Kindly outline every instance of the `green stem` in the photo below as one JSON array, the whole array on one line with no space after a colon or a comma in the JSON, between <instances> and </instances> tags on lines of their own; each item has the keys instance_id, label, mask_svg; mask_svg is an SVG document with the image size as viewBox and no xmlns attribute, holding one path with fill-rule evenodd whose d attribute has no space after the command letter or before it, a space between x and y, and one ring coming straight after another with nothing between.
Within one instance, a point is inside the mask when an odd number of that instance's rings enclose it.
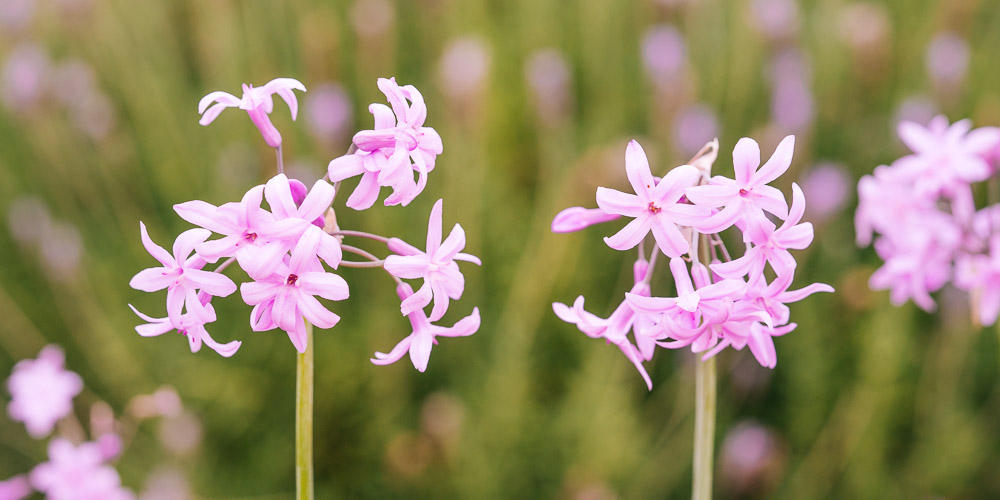
<instances>
[{"instance_id":1,"label":"green stem","mask_svg":"<svg viewBox=\"0 0 1000 500\"><path fill-rule=\"evenodd\" d=\"M296 500L314 500L313 447L313 410L314 382L313 327L307 320L306 324L307 338L307 344L305 352L297 355L296 388Z\"/></svg>"},{"instance_id":2,"label":"green stem","mask_svg":"<svg viewBox=\"0 0 1000 500\"><path fill-rule=\"evenodd\" d=\"M716 361L713 357L706 360L696 360L696 415L694 438L693 477L693 485L692 500L708 500L712 499L714 439L716 406Z\"/></svg>"}]
</instances>

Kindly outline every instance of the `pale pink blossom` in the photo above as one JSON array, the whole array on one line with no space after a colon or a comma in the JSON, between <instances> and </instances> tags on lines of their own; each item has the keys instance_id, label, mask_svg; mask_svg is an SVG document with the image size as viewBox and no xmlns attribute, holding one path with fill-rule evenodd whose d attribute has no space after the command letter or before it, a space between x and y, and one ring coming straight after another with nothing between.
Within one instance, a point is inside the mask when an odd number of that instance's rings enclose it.
<instances>
[{"instance_id":1,"label":"pale pink blossom","mask_svg":"<svg viewBox=\"0 0 1000 500\"><path fill-rule=\"evenodd\" d=\"M627 300L623 300L607 319L596 316L584 309L584 297L579 295L571 307L561 303L553 303L553 310L560 319L568 323L576 325L581 332L592 338L603 338L609 344L613 344L618 347L630 362L634 365L646 384L648 389L652 391L652 381L642 362L651 359L655 345L655 339L641 332L651 329L656 319L648 312L638 310ZM650 287L646 279L648 263L641 259L634 266L635 283L627 296L632 295L646 297L650 296ZM632 330L635 344L626 336Z\"/></svg>"},{"instance_id":2,"label":"pale pink blossom","mask_svg":"<svg viewBox=\"0 0 1000 500\"><path fill-rule=\"evenodd\" d=\"M759 224L749 226L747 233L749 240L746 251L743 256L730 262L711 264L712 271L725 278L737 278L748 276L751 281L762 274L766 263L770 263L773 270L779 275L787 274L796 268L796 263L788 249L801 250L807 248L813 240L813 226L810 222L800 223L805 210L805 197L797 184L792 183L793 201L787 218L779 229L774 224L765 219Z\"/></svg>"},{"instance_id":3,"label":"pale pink blossom","mask_svg":"<svg viewBox=\"0 0 1000 500\"><path fill-rule=\"evenodd\" d=\"M339 316L325 308L314 296L319 296L329 300L343 300L349 297L348 285L340 276L324 271L316 253L320 250L322 230L311 226L301 237L291 253L290 259L280 263L271 275L253 282L243 283L240 287L241 295L247 304L255 306L251 314L251 325L254 331L266 331L277 327L285 331L298 352L305 352L307 345L306 328L303 317L319 328L331 328L340 320Z\"/></svg>"},{"instance_id":4,"label":"pale pink blossom","mask_svg":"<svg viewBox=\"0 0 1000 500\"><path fill-rule=\"evenodd\" d=\"M464 291L464 277L460 271L456 260L470 262L481 266L480 258L460 252L465 246L465 233L460 225L456 224L447 238L442 241L443 201L439 199L432 209L429 219L425 252L420 250L397 238L393 238L388 241L389 249L396 254L386 258L384 268L395 277L406 279L424 279L424 284L420 289L402 301L401 312L405 316L430 304L433 298L434 305L429 318L432 322L441 318L447 310L449 299L459 299Z\"/></svg>"},{"instance_id":5,"label":"pale pink blossom","mask_svg":"<svg viewBox=\"0 0 1000 500\"><path fill-rule=\"evenodd\" d=\"M18 475L0 482L0 500L21 500L29 496L33 492L27 477L23 475Z\"/></svg>"},{"instance_id":6,"label":"pale pink blossom","mask_svg":"<svg viewBox=\"0 0 1000 500\"><path fill-rule=\"evenodd\" d=\"M562 233L578 231L595 224L615 220L622 216L618 214L610 214L599 208L589 209L581 207L572 207L560 211L555 217L551 225L551 230L556 233Z\"/></svg>"},{"instance_id":7,"label":"pale pink blossom","mask_svg":"<svg viewBox=\"0 0 1000 500\"><path fill-rule=\"evenodd\" d=\"M85 443L75 446L64 438L55 438L48 444L49 461L37 465L30 474L31 485L37 490L45 493L49 500L134 500L134 495L122 486L117 471L105 463L99 446L95 443Z\"/></svg>"},{"instance_id":8,"label":"pale pink blossom","mask_svg":"<svg viewBox=\"0 0 1000 500\"><path fill-rule=\"evenodd\" d=\"M288 106L293 120L297 117L298 104L293 90L306 91L305 86L297 80L289 78L279 78L270 81L262 87L255 88L251 85L243 84L242 99L225 92L219 91L211 92L199 101L198 113L203 115L198 123L204 126L211 124L226 107L236 107L247 111L253 123L261 133L266 143L273 148L281 147L282 140L281 135L271 122L269 115L273 109L273 95L276 94L284 100Z\"/></svg>"},{"instance_id":9,"label":"pale pink blossom","mask_svg":"<svg viewBox=\"0 0 1000 500\"><path fill-rule=\"evenodd\" d=\"M641 146L634 140L627 146L625 162L628 179L636 194L632 195L604 187L598 187L596 198L599 207L608 214L616 214L635 218L613 236L604 239L609 247L619 250L635 248L651 231L658 246L667 256L676 257L685 254L690 246L688 241L681 233L677 225L690 226L700 222L710 213L708 209L680 202L684 192L698 181L700 174L695 167L684 165L674 168L658 181L653 177L645 154Z\"/></svg>"},{"instance_id":10,"label":"pale pink blossom","mask_svg":"<svg viewBox=\"0 0 1000 500\"><path fill-rule=\"evenodd\" d=\"M373 205L382 187L392 187L394 192L383 201L386 206L407 205L426 187L427 175L434 168L436 156L443 152L441 138L433 128L423 126L426 118L427 110L420 92L413 85L400 86L392 79L379 78L378 85L392 107L373 103L369 108L375 119L374 129L358 132L352 140L359 151L332 160L328 166L329 179L334 182L361 175L361 180L347 202L347 206L359 210L367 209ZM417 181L413 177L414 169L417 173Z\"/></svg>"},{"instance_id":11,"label":"pale pink blossom","mask_svg":"<svg viewBox=\"0 0 1000 500\"><path fill-rule=\"evenodd\" d=\"M73 409L73 398L80 393L83 387L83 382L80 376L64 368L64 352L57 345L49 345L40 352L37 359L28 359L17 362L7 383L7 387L12 397L7 409L12 420L23 422L32 437L41 438L49 434L58 420L70 414Z\"/></svg>"},{"instance_id":12,"label":"pale pink blossom","mask_svg":"<svg viewBox=\"0 0 1000 500\"><path fill-rule=\"evenodd\" d=\"M167 314L173 324L179 328L183 309L206 322L209 314L198 297L199 290L209 295L224 297L236 291L236 285L227 277L219 273L208 272L201 269L207 262L198 255L192 255L196 246L206 241L211 233L204 229L190 229L180 234L175 241L172 255L151 240L144 224L140 222L140 231L142 242L147 251L164 266L145 269L136 274L130 281L130 287L150 293L167 288Z\"/></svg>"},{"instance_id":13,"label":"pale pink blossom","mask_svg":"<svg viewBox=\"0 0 1000 500\"><path fill-rule=\"evenodd\" d=\"M168 318L156 318L146 315L129 305L133 312L148 323L136 326L136 331L140 336L147 337L158 336L174 330L187 338L192 353L199 351L203 343L224 357L230 357L240 348L241 342L236 340L223 344L216 342L206 330L205 324L216 321L216 314L213 307L209 302L210 296L203 293L197 297L204 311L204 316L189 312L180 315L179 319L175 321Z\"/></svg>"},{"instance_id":14,"label":"pale pink blossom","mask_svg":"<svg viewBox=\"0 0 1000 500\"><path fill-rule=\"evenodd\" d=\"M175 205L174 209L183 220L225 236L221 239L208 241L197 246L196 250L199 256L209 262L216 262L219 258L235 256L241 268L252 277L265 277L271 274L281 262L282 258L310 223L297 218L278 219L271 213L261 208L265 186L258 185L248 191L239 203L227 203L218 207L199 200L191 201Z\"/></svg>"},{"instance_id":15,"label":"pale pink blossom","mask_svg":"<svg viewBox=\"0 0 1000 500\"><path fill-rule=\"evenodd\" d=\"M993 127L984 127L972 130L971 120L963 120L950 125L946 117L938 115L925 127L913 122L900 122L898 129L899 136L914 154L902 157L893 164L893 170L897 171L899 178L911 182L916 197L953 196L956 192L966 190L969 184L989 178L994 173L987 160L1000 144L1000 129Z\"/></svg>"},{"instance_id":16,"label":"pale pink blossom","mask_svg":"<svg viewBox=\"0 0 1000 500\"><path fill-rule=\"evenodd\" d=\"M401 341L388 353L376 352L371 362L377 365L386 365L394 363L400 359L408 352L412 363L419 372L425 372L433 345L437 344L437 337L455 337L468 336L477 332L481 323L479 311L476 306L470 315L460 320L451 327L443 327L432 324L424 311L418 308L407 314L409 320L413 329L412 333ZM413 290L407 283L400 283L397 288L397 294L402 301L413 295Z\"/></svg>"},{"instance_id":17,"label":"pale pink blossom","mask_svg":"<svg viewBox=\"0 0 1000 500\"><path fill-rule=\"evenodd\" d=\"M965 290L970 291L978 321L985 326L993 325L1000 314L1000 234L994 234L989 241L989 250L987 254L971 255L959 261L956 270L956 285Z\"/></svg>"},{"instance_id":18,"label":"pale pink blossom","mask_svg":"<svg viewBox=\"0 0 1000 500\"><path fill-rule=\"evenodd\" d=\"M780 142L771 158L761 167L760 162L760 150L758 144L751 138L741 138L732 152L735 172L735 180L720 176L714 176L711 180L710 184L688 188L685 193L688 198L697 205L713 208L724 207L721 211L696 226L698 230L704 233L717 233L740 221L751 225L766 222L765 210L782 219L786 219L788 207L783 195L777 188L767 185L786 171L791 163L794 144L794 136L787 136Z\"/></svg>"}]
</instances>

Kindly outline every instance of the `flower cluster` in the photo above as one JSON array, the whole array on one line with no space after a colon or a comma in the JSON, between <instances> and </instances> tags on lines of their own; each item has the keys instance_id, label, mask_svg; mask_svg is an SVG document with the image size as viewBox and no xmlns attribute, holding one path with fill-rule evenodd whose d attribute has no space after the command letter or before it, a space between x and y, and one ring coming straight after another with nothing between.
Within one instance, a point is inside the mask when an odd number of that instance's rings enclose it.
<instances>
[{"instance_id":1,"label":"flower cluster","mask_svg":"<svg viewBox=\"0 0 1000 500\"><path fill-rule=\"evenodd\" d=\"M950 124L945 116L937 116L925 127L912 122L901 122L898 128L899 137L913 153L898 159L890 165L877 167L871 175L863 177L858 183L859 205L855 215L858 245L865 246L872 244L884 263L871 277L870 286L875 290L890 289L892 303L900 305L910 300L926 311L934 310L935 303L930 294L951 281L960 289L968 291L979 321L985 325L994 324L1000 311L1000 205L996 203L996 193L991 193L994 204L977 211L972 185L996 176L1000 149L1000 129L989 127L973 129L969 119Z\"/></svg>"},{"instance_id":2,"label":"flower cluster","mask_svg":"<svg viewBox=\"0 0 1000 500\"><path fill-rule=\"evenodd\" d=\"M797 263L789 251L805 249L813 240L813 225L801 222L806 203L800 188L794 184L791 208L779 190L769 185L790 167L794 140L790 135L781 142L773 156L761 167L759 146L751 138L740 139L733 152L735 179L709 175L717 153L717 142L709 143L689 165L677 166L660 178L654 177L642 147L634 140L626 148L625 169L634 194L603 187L597 188L597 209L574 207L559 212L552 224L553 232L569 232L622 217L632 218L618 233L604 239L608 246L619 251L638 248L638 258L634 265L634 285L607 320L584 310L584 297L578 297L572 306L554 302L553 308L559 319L576 325L585 335L616 345L635 366L651 390L652 383L642 363L651 359L657 346L667 348L690 348L707 359L729 346L739 350L748 346L760 365L772 368L777 364L773 337L787 334L797 326L791 322L787 304L800 300L813 293L834 291L830 286L818 283L789 291ZM659 254L667 256L677 295L671 297L653 296L650 284ZM740 257L732 260L718 233L735 226L741 233L747 251ZM769 280L768 266L776 277ZM783 221L779 228L771 218ZM647 258L647 246L651 246L651 257Z\"/></svg>"},{"instance_id":3,"label":"flower cluster","mask_svg":"<svg viewBox=\"0 0 1000 500\"><path fill-rule=\"evenodd\" d=\"M37 464L28 474L19 475L0 482L0 498L14 500L26 498L34 491L42 492L51 500L128 500L136 497L122 486L118 473L111 464L122 452L125 446L119 430L122 426L116 422L109 407L104 403L98 403L91 409L90 434L93 440L76 444L64 435L57 434L48 442L48 461ZM83 381L78 374L64 368L64 353L57 345L49 345L42 349L37 358L22 360L16 364L7 384L12 397L7 409L13 419L24 423L32 439L44 439L53 433L57 421L74 421L73 400L83 389ZM68 434L79 442L83 428L78 421L66 428L75 429ZM134 420L160 415L150 414L141 417L130 415Z\"/></svg>"},{"instance_id":4,"label":"flower cluster","mask_svg":"<svg viewBox=\"0 0 1000 500\"><path fill-rule=\"evenodd\" d=\"M425 252L397 238L339 228L332 204L343 180L360 175L361 179L345 205L360 211L373 206L383 186L393 188L384 205L408 205L426 187L427 177L443 148L439 134L424 125L427 110L420 92L411 85L399 86L394 79L378 79L378 85L392 107L374 103L369 108L375 119L375 129L357 132L348 154L330 161L327 175L310 187L282 173L281 136L269 119L275 93L284 100L296 118L298 104L293 90L306 91L299 81L283 77L258 88L245 85L242 100L221 91L208 94L199 104L203 126L213 121L226 106L246 110L268 145L278 150L278 173L265 183L250 188L240 201L214 205L198 199L173 206L178 216L195 226L176 237L171 254L153 242L140 222L141 239L148 252L162 265L137 272L130 285L147 293L167 289L165 318L153 318L133 309L146 323L135 328L141 336L157 336L175 330L187 337L193 353L204 344L224 357L235 354L242 342L219 343L210 336L205 326L217 319L211 300L234 293L238 285L221 272L235 262L249 278L238 286L241 299L252 308L249 321L253 331L283 330L299 353L305 352L308 343L307 322L324 329L334 327L341 319L317 298L341 302L349 297L349 284L334 271L341 267L381 267L396 281L402 303L400 312L412 322L415 331L389 354L375 353L374 364L390 364L409 351L416 369L425 370L434 335L470 335L479 328L478 309L450 330L430 324L444 316L450 300L461 298L465 281L456 261L480 263L478 258L464 253L465 233L458 224L442 242L442 200L438 200L431 213ZM382 242L391 254L383 259L343 241L349 236ZM415 293L402 279L423 279L423 286ZM344 252L360 257L361 261L344 260ZM433 303L430 317L422 310ZM212 272L204 269L208 265L216 265Z\"/></svg>"}]
</instances>

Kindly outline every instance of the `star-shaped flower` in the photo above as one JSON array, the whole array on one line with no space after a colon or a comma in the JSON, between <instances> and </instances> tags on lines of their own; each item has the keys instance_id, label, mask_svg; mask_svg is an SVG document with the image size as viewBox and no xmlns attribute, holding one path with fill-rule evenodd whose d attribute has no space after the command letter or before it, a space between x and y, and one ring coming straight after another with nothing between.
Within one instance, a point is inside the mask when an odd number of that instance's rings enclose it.
<instances>
[{"instance_id":1,"label":"star-shaped flower","mask_svg":"<svg viewBox=\"0 0 1000 500\"><path fill-rule=\"evenodd\" d=\"M273 95L278 94L290 108L292 119L296 120L298 104L293 90L306 91L305 86L297 80L289 78L279 78L270 81L262 87L255 88L251 85L243 84L243 91L242 98L220 91L211 92L199 101L199 112L202 116L199 123L204 126L210 124L226 107L238 107L246 111L254 124L259 130L268 145L273 148L278 148L282 142L281 136L270 120L269 115L273 109Z\"/></svg>"}]
</instances>

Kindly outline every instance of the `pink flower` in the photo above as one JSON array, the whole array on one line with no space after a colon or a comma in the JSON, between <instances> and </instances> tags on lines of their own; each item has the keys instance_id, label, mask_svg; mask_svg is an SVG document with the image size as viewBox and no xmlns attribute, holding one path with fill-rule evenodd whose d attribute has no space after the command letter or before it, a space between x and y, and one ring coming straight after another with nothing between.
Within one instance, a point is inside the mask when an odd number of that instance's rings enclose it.
<instances>
[{"instance_id":1,"label":"pink flower","mask_svg":"<svg viewBox=\"0 0 1000 500\"><path fill-rule=\"evenodd\" d=\"M437 343L436 337L458 337L471 335L478 331L481 322L478 308L473 309L472 314L460 320L451 327L443 327L432 324L423 310L418 308L407 314L413 329L412 333L401 341L388 353L376 352L371 362L377 365L386 365L394 363L400 359L405 353L409 352L411 361L416 369L421 372L425 371L433 345ZM403 302L414 293L412 289L407 283L400 283L397 288L397 294Z\"/></svg>"},{"instance_id":2,"label":"pink flower","mask_svg":"<svg viewBox=\"0 0 1000 500\"><path fill-rule=\"evenodd\" d=\"M779 189L766 185L785 172L790 166L794 144L794 136L787 136L780 142L771 158L760 169L760 152L758 144L751 138L741 138L733 150L735 180L720 176L713 177L709 185L692 187L686 190L687 198L697 205L713 208L724 206L722 210L696 226L699 231L707 234L720 232L741 220L749 225L760 224L767 219L762 212L767 211L784 220L787 216L788 207Z\"/></svg>"},{"instance_id":3,"label":"pink flower","mask_svg":"<svg viewBox=\"0 0 1000 500\"><path fill-rule=\"evenodd\" d=\"M384 202L386 206L399 205L407 206L425 187L428 173L434 168L436 156L443 152L441 138L433 128L423 127L427 111L421 93L412 85L400 86L393 79L379 78L378 85L387 98L391 108L381 104L372 104L369 108L375 119L374 130L357 132L353 141L359 151L330 161L328 171L330 180L336 182L358 175L363 175L361 180L347 202L347 206L359 210L370 208L378 196L381 187L393 187L393 192ZM414 183L413 170L417 170L418 178Z\"/></svg>"},{"instance_id":4,"label":"pink flower","mask_svg":"<svg viewBox=\"0 0 1000 500\"><path fill-rule=\"evenodd\" d=\"M204 229L191 229L180 234L175 241L172 256L150 239L144 224L140 222L141 238L144 246L149 253L164 266L149 268L136 274L130 282L130 287L150 293L167 288L167 313L173 325L180 325L183 307L196 317L206 319L209 315L198 297L198 289L209 295L224 297L236 291L236 285L227 277L221 274L200 270L207 262L199 256L192 254L196 245L203 243L212 234Z\"/></svg>"},{"instance_id":5,"label":"pink flower","mask_svg":"<svg viewBox=\"0 0 1000 500\"><path fill-rule=\"evenodd\" d=\"M290 108L292 119L296 120L298 105L297 100L292 90L306 91L304 85L297 80L289 78L279 78L270 81L262 87L256 89L251 85L243 84L243 93L242 98L238 98L231 94L219 91L211 92L199 101L199 112L202 116L199 122L203 127L213 122L223 109L230 107L238 107L248 112L252 121L262 134L266 143L273 148L281 147L282 139L280 134L271 122L269 116L273 109L273 95L278 94Z\"/></svg>"},{"instance_id":6,"label":"pink flower","mask_svg":"<svg viewBox=\"0 0 1000 500\"><path fill-rule=\"evenodd\" d=\"M581 207L570 207L559 212L553 220L551 227L552 232L558 233L562 233L578 231L595 224L615 220L621 217L619 214L609 214L605 212L600 208L588 209Z\"/></svg>"},{"instance_id":7,"label":"pink flower","mask_svg":"<svg viewBox=\"0 0 1000 500\"><path fill-rule=\"evenodd\" d=\"M651 230L659 248L669 257L678 257L688 251L689 243L676 225L694 225L709 215L709 210L680 202L685 190L696 183L701 174L695 167L684 165L672 169L664 178L657 182L653 177L645 154L641 146L634 140L628 144L625 161L627 176L636 194L632 195L599 186L596 197L599 207L605 212L635 218L615 235L604 239L609 247L619 250L628 250L638 245Z\"/></svg>"},{"instance_id":8,"label":"pink flower","mask_svg":"<svg viewBox=\"0 0 1000 500\"><path fill-rule=\"evenodd\" d=\"M443 200L439 199L431 210L427 234L426 253L397 238L389 239L388 246L396 255L391 255L385 260L384 269L395 277L406 279L424 279L424 284L420 289L403 300L401 304L401 311L404 316L409 316L413 311L426 307L433 299L434 305L429 320L433 322L441 318L447 310L449 299L459 299L464 291L464 279L455 260L471 262L481 266L481 260L475 256L459 252L465 247L465 233L460 225L456 224L447 238L442 242L442 220Z\"/></svg>"},{"instance_id":9,"label":"pink flower","mask_svg":"<svg viewBox=\"0 0 1000 500\"><path fill-rule=\"evenodd\" d=\"M79 375L64 369L64 353L57 345L49 345L40 352L37 359L22 360L15 365L7 384L12 397L7 409L11 419L25 423L28 433L36 439L48 435L57 421L71 413L73 398L83 389L83 382Z\"/></svg>"},{"instance_id":10,"label":"pink flower","mask_svg":"<svg viewBox=\"0 0 1000 500\"><path fill-rule=\"evenodd\" d=\"M607 343L616 345L635 367L647 385L648 390L652 390L652 381L641 362L651 359L656 345L654 339L640 332L651 329L655 320L647 311L640 311L633 307L628 300L623 300L607 319L601 318L584 309L584 296L579 296L571 307L561 303L553 303L553 311L563 321L576 325L581 332L592 338L604 338ZM645 281L648 262L641 260L634 265L635 283L628 295L650 297L650 285ZM629 331L633 331L636 342L635 346L627 337Z\"/></svg>"},{"instance_id":11,"label":"pink flower","mask_svg":"<svg viewBox=\"0 0 1000 500\"><path fill-rule=\"evenodd\" d=\"M972 310L977 313L980 324L986 326L993 325L1000 314L1000 234L990 237L988 254L982 255L972 255L959 261L956 271L956 284L963 289L972 291L972 299L975 306Z\"/></svg>"},{"instance_id":12,"label":"pink flower","mask_svg":"<svg viewBox=\"0 0 1000 500\"><path fill-rule=\"evenodd\" d=\"M298 352L305 352L307 344L306 328L303 317L320 328L332 328L341 318L327 309L314 297L318 295L329 300L343 300L349 297L348 285L340 276L324 271L317 257L322 237L322 230L311 226L302 236L292 251L290 259L279 264L275 272L263 279L240 285L241 296L247 304L255 306L251 314L251 324L254 331L265 331L278 327L286 332Z\"/></svg>"},{"instance_id":13,"label":"pink flower","mask_svg":"<svg viewBox=\"0 0 1000 500\"><path fill-rule=\"evenodd\" d=\"M738 278L749 275L751 281L763 273L766 262L770 262L772 268L779 276L789 273L796 267L796 263L788 249L806 249L813 240L813 225L807 222L799 225L805 210L805 197L797 184L792 183L793 201L788 217L780 228L775 229L774 224L765 219L759 225L749 225L747 235L752 245L748 243L744 256L730 262L711 264L711 270L725 278Z\"/></svg>"},{"instance_id":14,"label":"pink flower","mask_svg":"<svg viewBox=\"0 0 1000 500\"><path fill-rule=\"evenodd\" d=\"M231 341L225 344L220 344L213 339L207 331L204 325L216 321L216 315L213 306L209 303L210 297L202 292L198 297L206 314L203 318L191 312L180 315L178 322L167 318L154 318L142 313L129 304L134 313L147 322L146 324L138 325L135 329L140 336L147 337L158 336L176 329L178 333L188 338L192 354L199 351L203 343L224 357L230 357L242 346L240 341Z\"/></svg>"},{"instance_id":15,"label":"pink flower","mask_svg":"<svg viewBox=\"0 0 1000 500\"><path fill-rule=\"evenodd\" d=\"M925 127L912 122L901 122L898 127L899 136L914 153L897 160L892 167L902 179L908 180L913 186L911 193L919 197L932 197L939 194L950 196L960 190L964 191L970 183L984 180L990 177L993 171L986 159L1000 144L1000 129L993 127L984 127L970 131L972 125L970 120L963 120L949 125L946 116L937 116Z\"/></svg>"},{"instance_id":16,"label":"pink flower","mask_svg":"<svg viewBox=\"0 0 1000 500\"><path fill-rule=\"evenodd\" d=\"M49 444L49 461L35 466L30 475L30 482L35 489L45 493L49 500L129 500L134 498L133 494L121 486L119 475L113 467L104 464L100 447L95 443L84 443L75 447L67 440L62 438L55 438Z\"/></svg>"},{"instance_id":17,"label":"pink flower","mask_svg":"<svg viewBox=\"0 0 1000 500\"><path fill-rule=\"evenodd\" d=\"M0 482L0 500L21 500L27 497L32 493L32 489L29 483L28 478L23 475L18 475Z\"/></svg>"},{"instance_id":18,"label":"pink flower","mask_svg":"<svg viewBox=\"0 0 1000 500\"><path fill-rule=\"evenodd\" d=\"M323 180L318 180L308 194L304 194L293 191L292 185L284 174L278 174L265 184L264 195L276 220L297 219L311 224L321 229L324 225L324 214L331 205L333 201L335 193L333 186ZM339 241L333 236L321 230L318 253L323 260L333 268L337 268L342 258L342 251ZM304 231L309 227L304 224L300 224ZM296 180L295 185L305 187Z\"/></svg>"},{"instance_id":19,"label":"pink flower","mask_svg":"<svg viewBox=\"0 0 1000 500\"><path fill-rule=\"evenodd\" d=\"M200 257L211 263L223 257L235 256L241 267L252 277L266 277L275 271L283 257L310 222L295 218L278 220L274 215L260 207L263 198L264 186L259 185L247 191L240 203L226 203L219 208L198 199L173 206L179 216L188 222L225 236L223 239L208 241L197 246L196 250Z\"/></svg>"}]
</instances>

